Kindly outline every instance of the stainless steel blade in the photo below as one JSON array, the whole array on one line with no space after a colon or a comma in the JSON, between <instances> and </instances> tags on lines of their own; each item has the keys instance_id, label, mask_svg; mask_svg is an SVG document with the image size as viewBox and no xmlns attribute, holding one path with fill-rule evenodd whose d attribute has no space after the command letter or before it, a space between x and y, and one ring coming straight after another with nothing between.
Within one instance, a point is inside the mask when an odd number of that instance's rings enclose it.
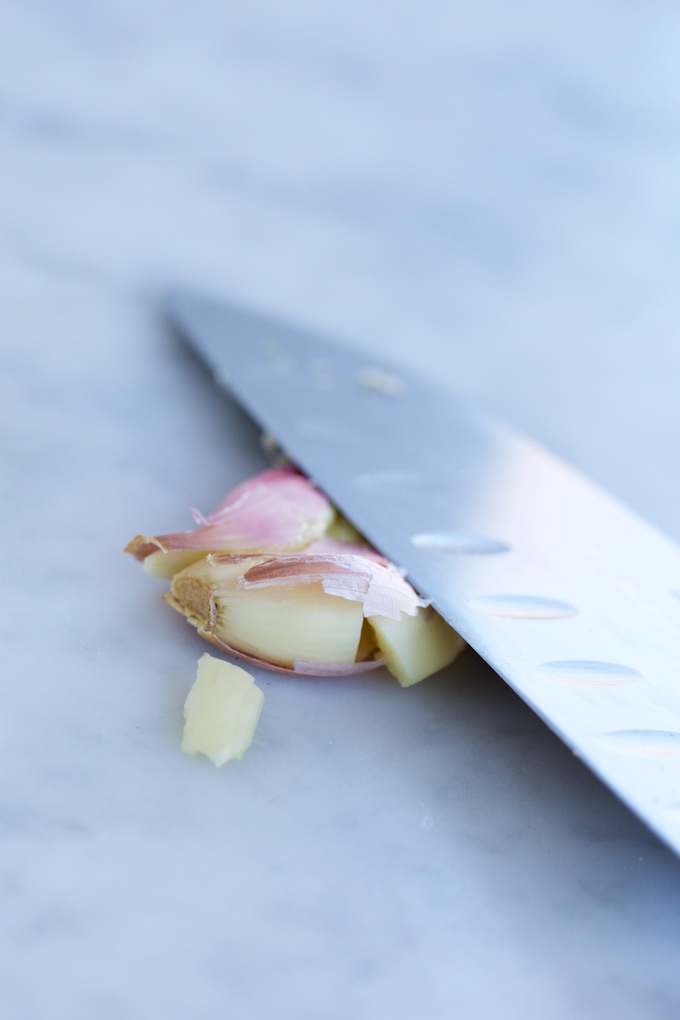
<instances>
[{"instance_id":1,"label":"stainless steel blade","mask_svg":"<svg viewBox=\"0 0 680 1020\"><path fill-rule=\"evenodd\" d=\"M223 385L384 554L405 569L412 583L593 771L678 853L680 847L680 547L536 443L461 406L450 392L370 360L356 350L266 318L180 293L170 301L171 316Z\"/></svg>"}]
</instances>

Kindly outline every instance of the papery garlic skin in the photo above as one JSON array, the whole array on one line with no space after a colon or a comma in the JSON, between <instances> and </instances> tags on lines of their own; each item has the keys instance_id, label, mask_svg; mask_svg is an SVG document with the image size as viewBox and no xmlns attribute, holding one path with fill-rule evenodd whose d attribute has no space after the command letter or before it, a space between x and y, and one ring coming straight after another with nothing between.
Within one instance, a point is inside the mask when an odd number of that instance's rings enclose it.
<instances>
[{"instance_id":1,"label":"papery garlic skin","mask_svg":"<svg viewBox=\"0 0 680 1020\"><path fill-rule=\"evenodd\" d=\"M205 653L199 660L196 679L185 701L184 710L185 723L181 747L183 752L189 755L204 754L219 768L228 761L241 758L250 745L264 704L264 694L255 684L252 676L243 669Z\"/></svg>"},{"instance_id":2,"label":"papery garlic skin","mask_svg":"<svg viewBox=\"0 0 680 1020\"><path fill-rule=\"evenodd\" d=\"M264 559L261 563L251 565L243 574L243 589L249 590L318 583L326 594L361 603L364 616L382 615L398 621L403 614L415 616L419 609L429 605L428 600L421 599L396 568L373 550L365 550L338 542L322 541L312 545L302 554L286 554Z\"/></svg>"},{"instance_id":3,"label":"papery garlic skin","mask_svg":"<svg viewBox=\"0 0 680 1020\"><path fill-rule=\"evenodd\" d=\"M211 555L187 568L174 578L167 599L173 607L183 613L205 638L223 647L235 650L260 661L294 670L298 659L323 665L344 667L350 673L357 657L364 619L361 603L326 594L319 582L247 589L242 580L248 571L267 561L266 557L232 557Z\"/></svg>"},{"instance_id":4,"label":"papery garlic skin","mask_svg":"<svg viewBox=\"0 0 680 1020\"><path fill-rule=\"evenodd\" d=\"M199 526L191 531L154 536L137 535L124 550L143 562L152 557L147 569L150 573L168 578L208 552L224 551L243 554L267 551L275 552L301 549L325 535L335 517L335 512L327 497L296 469L289 467L265 471L234 489L207 519L195 512Z\"/></svg>"}]
</instances>

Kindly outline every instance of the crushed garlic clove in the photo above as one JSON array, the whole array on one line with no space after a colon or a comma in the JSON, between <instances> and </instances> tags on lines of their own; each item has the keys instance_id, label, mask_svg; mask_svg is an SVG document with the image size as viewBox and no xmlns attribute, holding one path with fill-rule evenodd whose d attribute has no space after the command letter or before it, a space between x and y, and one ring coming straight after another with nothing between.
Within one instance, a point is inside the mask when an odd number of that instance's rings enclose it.
<instances>
[{"instance_id":1,"label":"crushed garlic clove","mask_svg":"<svg viewBox=\"0 0 680 1020\"><path fill-rule=\"evenodd\" d=\"M273 670L310 675L353 674L385 664L404 687L418 682L453 660L466 643L417 593L395 566L365 542L361 535L297 469L288 467L266 471L233 490L208 519L195 512L199 525L194 531L153 537L139 535L126 547L151 573L173 580L166 600L187 618L208 641L244 659Z\"/></svg>"},{"instance_id":2,"label":"crushed garlic clove","mask_svg":"<svg viewBox=\"0 0 680 1020\"><path fill-rule=\"evenodd\" d=\"M350 672L357 658L364 620L361 603L325 594L321 583L292 583L270 587L245 587L244 575L268 561L266 557L235 557L211 555L187 568L174 577L167 600L195 626L201 635L212 642L263 663L295 670L296 660L337 668Z\"/></svg>"}]
</instances>

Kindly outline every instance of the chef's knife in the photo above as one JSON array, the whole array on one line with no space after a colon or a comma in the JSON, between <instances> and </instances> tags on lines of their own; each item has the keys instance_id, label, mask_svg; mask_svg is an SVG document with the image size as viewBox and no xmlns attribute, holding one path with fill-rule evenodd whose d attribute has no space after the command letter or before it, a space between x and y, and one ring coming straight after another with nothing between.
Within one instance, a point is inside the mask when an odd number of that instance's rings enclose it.
<instances>
[{"instance_id":1,"label":"chef's knife","mask_svg":"<svg viewBox=\"0 0 680 1020\"><path fill-rule=\"evenodd\" d=\"M535 442L464 407L451 392L366 356L354 348L246 311L179 292L169 300L170 316L225 388L380 551L405 570L412 584L586 764L677 853L680 847L680 547Z\"/></svg>"}]
</instances>

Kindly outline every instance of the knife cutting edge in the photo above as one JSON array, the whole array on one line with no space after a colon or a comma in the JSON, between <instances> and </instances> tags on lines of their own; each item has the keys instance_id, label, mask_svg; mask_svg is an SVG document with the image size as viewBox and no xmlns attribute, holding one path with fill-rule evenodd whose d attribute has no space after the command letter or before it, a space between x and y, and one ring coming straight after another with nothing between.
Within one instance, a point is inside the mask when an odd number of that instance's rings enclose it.
<instances>
[{"instance_id":1,"label":"knife cutting edge","mask_svg":"<svg viewBox=\"0 0 680 1020\"><path fill-rule=\"evenodd\" d=\"M355 348L250 312L187 293L175 293L168 302L171 319L213 372L215 378L318 485L375 547L404 570L412 584L574 752L675 852L680 854L680 547L536 442L461 405L452 393L391 365L377 364Z\"/></svg>"}]
</instances>

